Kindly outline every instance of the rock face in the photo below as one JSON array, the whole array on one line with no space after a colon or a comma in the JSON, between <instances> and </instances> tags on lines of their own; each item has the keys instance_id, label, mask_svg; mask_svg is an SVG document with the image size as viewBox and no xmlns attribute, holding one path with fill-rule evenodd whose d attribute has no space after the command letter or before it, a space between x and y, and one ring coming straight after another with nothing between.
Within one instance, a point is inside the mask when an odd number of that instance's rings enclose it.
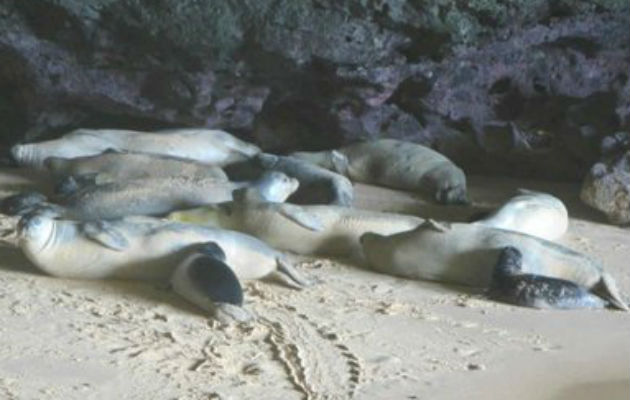
<instances>
[{"instance_id":1,"label":"rock face","mask_svg":"<svg viewBox=\"0 0 630 400\"><path fill-rule=\"evenodd\" d=\"M602 137L630 125L630 6L627 0L519 0L515 1L395 0L93 0L1 0L0 5L0 136L4 146L19 141L51 137L78 127L152 129L179 126L200 126L224 129L254 141L266 151L321 150L366 138L386 137L410 140L439 149L469 172L579 180L599 156L597 149Z\"/></svg>"},{"instance_id":2,"label":"rock face","mask_svg":"<svg viewBox=\"0 0 630 400\"><path fill-rule=\"evenodd\" d=\"M630 224L630 150L619 155L611 157L604 161L596 163L591 169L584 181L581 193L581 199L587 204L605 213L610 222L621 225L626 225Z\"/></svg>"}]
</instances>

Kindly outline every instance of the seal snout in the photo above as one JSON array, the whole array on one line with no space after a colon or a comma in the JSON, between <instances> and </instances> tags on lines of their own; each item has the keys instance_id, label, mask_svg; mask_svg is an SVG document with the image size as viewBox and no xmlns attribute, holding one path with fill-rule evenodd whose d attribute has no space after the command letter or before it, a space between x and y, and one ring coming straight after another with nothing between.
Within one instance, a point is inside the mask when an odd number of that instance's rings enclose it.
<instances>
[{"instance_id":1,"label":"seal snout","mask_svg":"<svg viewBox=\"0 0 630 400\"><path fill-rule=\"evenodd\" d=\"M440 190L436 193L436 199L439 203L449 205L470 205L471 203L467 195L467 192L465 188L460 186L455 187L451 187Z\"/></svg>"},{"instance_id":2,"label":"seal snout","mask_svg":"<svg viewBox=\"0 0 630 400\"><path fill-rule=\"evenodd\" d=\"M22 160L24 153L24 145L19 144L15 144L17 145L12 146L9 153L13 161L20 165L22 164Z\"/></svg>"}]
</instances>

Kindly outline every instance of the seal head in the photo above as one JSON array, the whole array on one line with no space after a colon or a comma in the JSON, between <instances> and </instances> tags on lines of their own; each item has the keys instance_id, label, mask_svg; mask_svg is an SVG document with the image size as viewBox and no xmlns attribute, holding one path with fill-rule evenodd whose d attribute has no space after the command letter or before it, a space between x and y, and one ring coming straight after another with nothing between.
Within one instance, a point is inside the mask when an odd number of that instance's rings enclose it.
<instances>
[{"instance_id":1,"label":"seal head","mask_svg":"<svg viewBox=\"0 0 630 400\"><path fill-rule=\"evenodd\" d=\"M263 174L259 180L254 185L258 190L262 198L270 202L284 202L290 195L296 191L299 186L299 181L286 175L283 173L275 171L271 171Z\"/></svg>"}]
</instances>

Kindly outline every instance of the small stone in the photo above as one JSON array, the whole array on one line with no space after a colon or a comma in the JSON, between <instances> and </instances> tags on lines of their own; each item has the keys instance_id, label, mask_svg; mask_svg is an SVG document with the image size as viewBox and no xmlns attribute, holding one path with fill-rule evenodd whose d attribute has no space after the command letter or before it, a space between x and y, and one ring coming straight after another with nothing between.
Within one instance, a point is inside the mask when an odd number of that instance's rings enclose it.
<instances>
[{"instance_id":1,"label":"small stone","mask_svg":"<svg viewBox=\"0 0 630 400\"><path fill-rule=\"evenodd\" d=\"M467 369L470 371L481 371L486 369L486 367L482 364L470 363L467 365Z\"/></svg>"}]
</instances>

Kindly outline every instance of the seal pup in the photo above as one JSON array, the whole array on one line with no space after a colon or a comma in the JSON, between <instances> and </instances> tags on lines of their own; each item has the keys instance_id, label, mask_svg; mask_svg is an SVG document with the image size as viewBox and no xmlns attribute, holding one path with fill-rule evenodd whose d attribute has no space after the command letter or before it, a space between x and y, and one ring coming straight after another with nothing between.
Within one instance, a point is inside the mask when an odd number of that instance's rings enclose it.
<instances>
[{"instance_id":1,"label":"seal pup","mask_svg":"<svg viewBox=\"0 0 630 400\"><path fill-rule=\"evenodd\" d=\"M248 160L226 166L225 169L232 180L249 180L256 179L266 171L278 171L297 179L300 183L298 190L289 197L288 201L295 204L328 204L344 206L348 207L352 205L353 197L353 185L345 176L302 160L293 157L281 156L263 153L259 153Z\"/></svg>"},{"instance_id":2,"label":"seal pup","mask_svg":"<svg viewBox=\"0 0 630 400\"><path fill-rule=\"evenodd\" d=\"M354 181L385 186L392 188L424 193L431 196L438 202L444 204L468 204L466 184L466 178L462 170L447 158L434 150L418 144L391 139L381 139L350 145L337 150L317 152L298 152L290 154L296 157L342 174Z\"/></svg>"},{"instance_id":3,"label":"seal pup","mask_svg":"<svg viewBox=\"0 0 630 400\"><path fill-rule=\"evenodd\" d=\"M248 190L235 193L235 200L217 205L170 213L167 218L178 221L194 223L236 230L255 236L277 249L304 255L344 256L361 260L361 248L358 237L367 232L377 232L385 235L413 229L424 221L419 217L349 208L340 206L322 205L297 205L285 203L272 203L261 201L254 192Z\"/></svg>"},{"instance_id":4,"label":"seal pup","mask_svg":"<svg viewBox=\"0 0 630 400\"><path fill-rule=\"evenodd\" d=\"M554 240L563 236L568 228L568 212L562 201L550 194L522 189L518 189L518 194L510 199L486 217L474 222L474 223L496 228L510 230L538 237L547 240Z\"/></svg>"},{"instance_id":5,"label":"seal pup","mask_svg":"<svg viewBox=\"0 0 630 400\"><path fill-rule=\"evenodd\" d=\"M131 217L110 221L74 221L59 219L45 213L35 212L22 216L17 227L17 243L27 258L42 271L56 277L75 279L132 279L167 282L173 274L176 267L181 268L180 273L190 273L191 263L182 263L190 254L198 253L203 245L212 242L219 246L225 256L223 261L239 280L258 279L271 275L277 276L292 287L300 288L311 284L297 272L284 255L254 237L238 232L208 228L147 217ZM237 289L224 288L228 294Z\"/></svg>"},{"instance_id":6,"label":"seal pup","mask_svg":"<svg viewBox=\"0 0 630 400\"><path fill-rule=\"evenodd\" d=\"M522 254L522 272L526 273L567 280L584 287L591 291L595 291L619 309L629 310L618 292L614 279L604 271L600 263L592 258L550 241L512 231L493 228L477 224L454 223L447 225L428 220L413 230L388 236L366 233L360 239L364 255L373 269L380 272L410 278L432 280L449 283L481 287L488 287L491 281L495 262L503 248L509 246L518 248Z\"/></svg>"},{"instance_id":7,"label":"seal pup","mask_svg":"<svg viewBox=\"0 0 630 400\"><path fill-rule=\"evenodd\" d=\"M59 205L55 207L60 217L69 219L88 220L114 219L132 215L162 215L175 210L190 208L232 200L232 191L247 187L255 189L265 201L283 201L296 190L299 184L296 180L278 172L270 172L263 175L257 182L224 182L209 178L197 179L180 176L156 179L136 180L99 184L91 184L84 186L63 185L68 192L62 193L58 200Z\"/></svg>"},{"instance_id":8,"label":"seal pup","mask_svg":"<svg viewBox=\"0 0 630 400\"><path fill-rule=\"evenodd\" d=\"M200 129L177 129L154 132L144 132L128 130L93 129L77 129L57 139L34 143L14 145L11 150L12 156L19 165L42 169L46 158L53 157L73 158L98 154L110 149L116 150L164 155L199 161L204 163L222 165L246 159L260 152L257 146L240 140L226 132L220 130Z\"/></svg>"},{"instance_id":9,"label":"seal pup","mask_svg":"<svg viewBox=\"0 0 630 400\"><path fill-rule=\"evenodd\" d=\"M108 150L103 153L96 155L73 158L49 157L44 160L44 167L56 177L75 176L92 176L95 183L116 182L127 180L155 178L165 178L173 176L186 176L194 179L213 178L217 180L228 181L227 175L220 167L170 156L128 152L122 151Z\"/></svg>"},{"instance_id":10,"label":"seal pup","mask_svg":"<svg viewBox=\"0 0 630 400\"><path fill-rule=\"evenodd\" d=\"M547 277L540 275L522 273L522 254L517 248L508 246L502 249L492 275L492 278L488 292L488 296L493 299L512 304L527 307L546 309L604 308L608 303L604 300L588 292L585 288L567 280Z\"/></svg>"}]
</instances>

